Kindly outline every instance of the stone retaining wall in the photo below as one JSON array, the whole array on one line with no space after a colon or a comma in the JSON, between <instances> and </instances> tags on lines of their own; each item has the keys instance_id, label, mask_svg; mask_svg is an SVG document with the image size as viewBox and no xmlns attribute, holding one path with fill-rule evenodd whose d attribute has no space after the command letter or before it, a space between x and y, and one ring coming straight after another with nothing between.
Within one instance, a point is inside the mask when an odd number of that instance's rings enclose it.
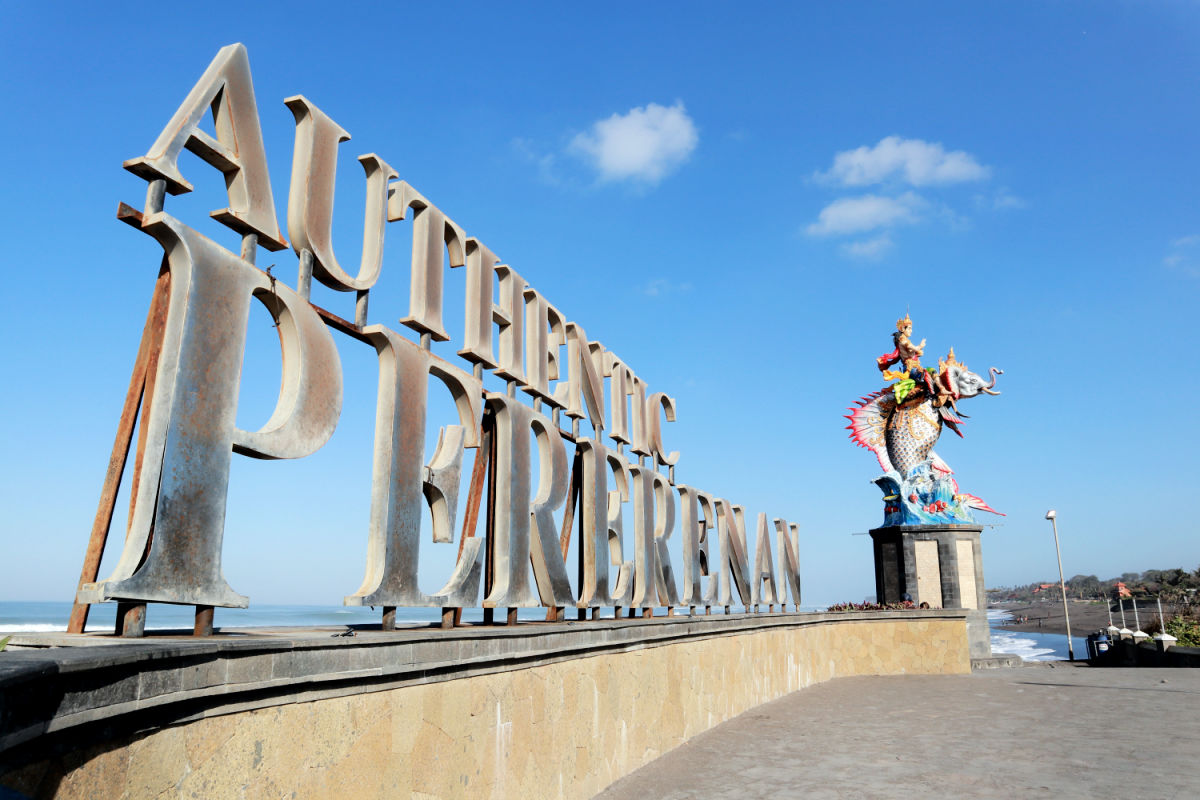
<instances>
[{"instance_id":1,"label":"stone retaining wall","mask_svg":"<svg viewBox=\"0 0 1200 800\"><path fill-rule=\"evenodd\" d=\"M692 737L748 709L824 680L852 675L969 673L965 611L940 611L854 614L773 614L592 622L489 628L364 632L353 638L332 638L327 631L258 633L200 641L160 637L140 643L84 636L93 646L9 651L0 662L0 785L33 797L96 798L422 797L585 798ZM20 648L62 640L28 635L14 641Z\"/></svg>"}]
</instances>

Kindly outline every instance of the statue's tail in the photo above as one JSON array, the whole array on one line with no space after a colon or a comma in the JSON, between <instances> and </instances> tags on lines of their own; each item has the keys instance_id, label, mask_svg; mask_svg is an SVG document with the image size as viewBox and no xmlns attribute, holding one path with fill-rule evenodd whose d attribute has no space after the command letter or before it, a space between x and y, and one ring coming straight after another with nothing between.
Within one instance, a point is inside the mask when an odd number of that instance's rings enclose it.
<instances>
[{"instance_id":1,"label":"statue's tail","mask_svg":"<svg viewBox=\"0 0 1200 800\"><path fill-rule=\"evenodd\" d=\"M958 497L964 506L984 511L1002 516L1007 516L1003 512L999 512L990 507L985 501L975 495L967 494L960 494Z\"/></svg>"},{"instance_id":2,"label":"statue's tail","mask_svg":"<svg viewBox=\"0 0 1200 800\"><path fill-rule=\"evenodd\" d=\"M885 473L891 471L893 467L888 456L884 432L888 413L894 408L895 403L891 392L880 391L859 399L855 405L847 409L853 413L844 416L851 423L845 428L850 431L849 437L858 445L873 451Z\"/></svg>"}]
</instances>

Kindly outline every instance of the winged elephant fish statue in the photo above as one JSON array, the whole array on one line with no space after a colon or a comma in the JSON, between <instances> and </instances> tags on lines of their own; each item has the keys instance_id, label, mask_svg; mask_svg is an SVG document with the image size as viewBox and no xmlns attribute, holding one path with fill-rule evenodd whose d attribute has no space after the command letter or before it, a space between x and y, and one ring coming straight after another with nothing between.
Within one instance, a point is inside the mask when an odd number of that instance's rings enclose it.
<instances>
[{"instance_id":1,"label":"winged elephant fish statue","mask_svg":"<svg viewBox=\"0 0 1200 800\"><path fill-rule=\"evenodd\" d=\"M924 353L925 339L918 344L911 342L912 322L908 315L898 321L893 338L894 350L876 359L879 370L890 385L859 400L847 416L851 440L875 453L885 474L873 481L884 491L884 526L973 523L972 508L999 514L978 496L961 492L949 466L932 450L946 426L961 437L959 426L967 415L958 411L958 401L984 394L995 395L996 376L1004 372L992 366L988 380L973 372L955 358L953 347L936 368L922 366L920 360Z\"/></svg>"}]
</instances>

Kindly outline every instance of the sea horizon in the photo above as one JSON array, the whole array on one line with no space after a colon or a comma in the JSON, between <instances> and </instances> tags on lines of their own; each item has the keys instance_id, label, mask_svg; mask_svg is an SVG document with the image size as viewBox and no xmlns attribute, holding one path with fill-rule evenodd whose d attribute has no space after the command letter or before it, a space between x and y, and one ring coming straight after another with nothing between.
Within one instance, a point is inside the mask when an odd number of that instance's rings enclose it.
<instances>
[{"instance_id":1,"label":"sea horizon","mask_svg":"<svg viewBox=\"0 0 1200 800\"><path fill-rule=\"evenodd\" d=\"M345 627L378 624L381 619L381 609L367 606L336 606L289 604L257 604L247 609L216 608L214 614L214 628L225 629L290 627ZM1026 661L1055 661L1068 659L1067 636L1059 634L1018 632L996 627L1012 615L1005 611L989 610L992 653L1017 655ZM12 634L65 632L72 604L65 601L0 601L0 636ZM191 630L194 620L193 606L149 604L146 630ZM104 603L91 606L86 629L88 633L102 633L115 630L116 603ZM406 627L420 627L441 621L440 608L397 608L397 624ZM540 621L546 615L543 608L520 609L519 620ZM482 622L483 609L467 607L462 614L464 622ZM1076 656L1086 653L1086 640L1082 637L1073 637ZM822 611L822 606L801 606L804 611ZM676 609L677 615L687 615L687 608ZM613 618L609 608L602 618Z\"/></svg>"}]
</instances>

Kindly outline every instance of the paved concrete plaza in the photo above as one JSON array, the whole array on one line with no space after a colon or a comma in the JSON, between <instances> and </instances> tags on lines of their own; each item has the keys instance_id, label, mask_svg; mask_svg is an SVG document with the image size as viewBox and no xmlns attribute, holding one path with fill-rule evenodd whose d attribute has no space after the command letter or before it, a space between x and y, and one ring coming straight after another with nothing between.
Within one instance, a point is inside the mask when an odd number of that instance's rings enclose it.
<instances>
[{"instance_id":1,"label":"paved concrete plaza","mask_svg":"<svg viewBox=\"0 0 1200 800\"><path fill-rule=\"evenodd\" d=\"M1090 797L1192 798L1200 796L1200 670L1095 668L1062 662L986 671L960 676L847 677L816 686L754 709L699 736L620 781L598 796L606 800L660 798L907 798Z\"/></svg>"}]
</instances>

